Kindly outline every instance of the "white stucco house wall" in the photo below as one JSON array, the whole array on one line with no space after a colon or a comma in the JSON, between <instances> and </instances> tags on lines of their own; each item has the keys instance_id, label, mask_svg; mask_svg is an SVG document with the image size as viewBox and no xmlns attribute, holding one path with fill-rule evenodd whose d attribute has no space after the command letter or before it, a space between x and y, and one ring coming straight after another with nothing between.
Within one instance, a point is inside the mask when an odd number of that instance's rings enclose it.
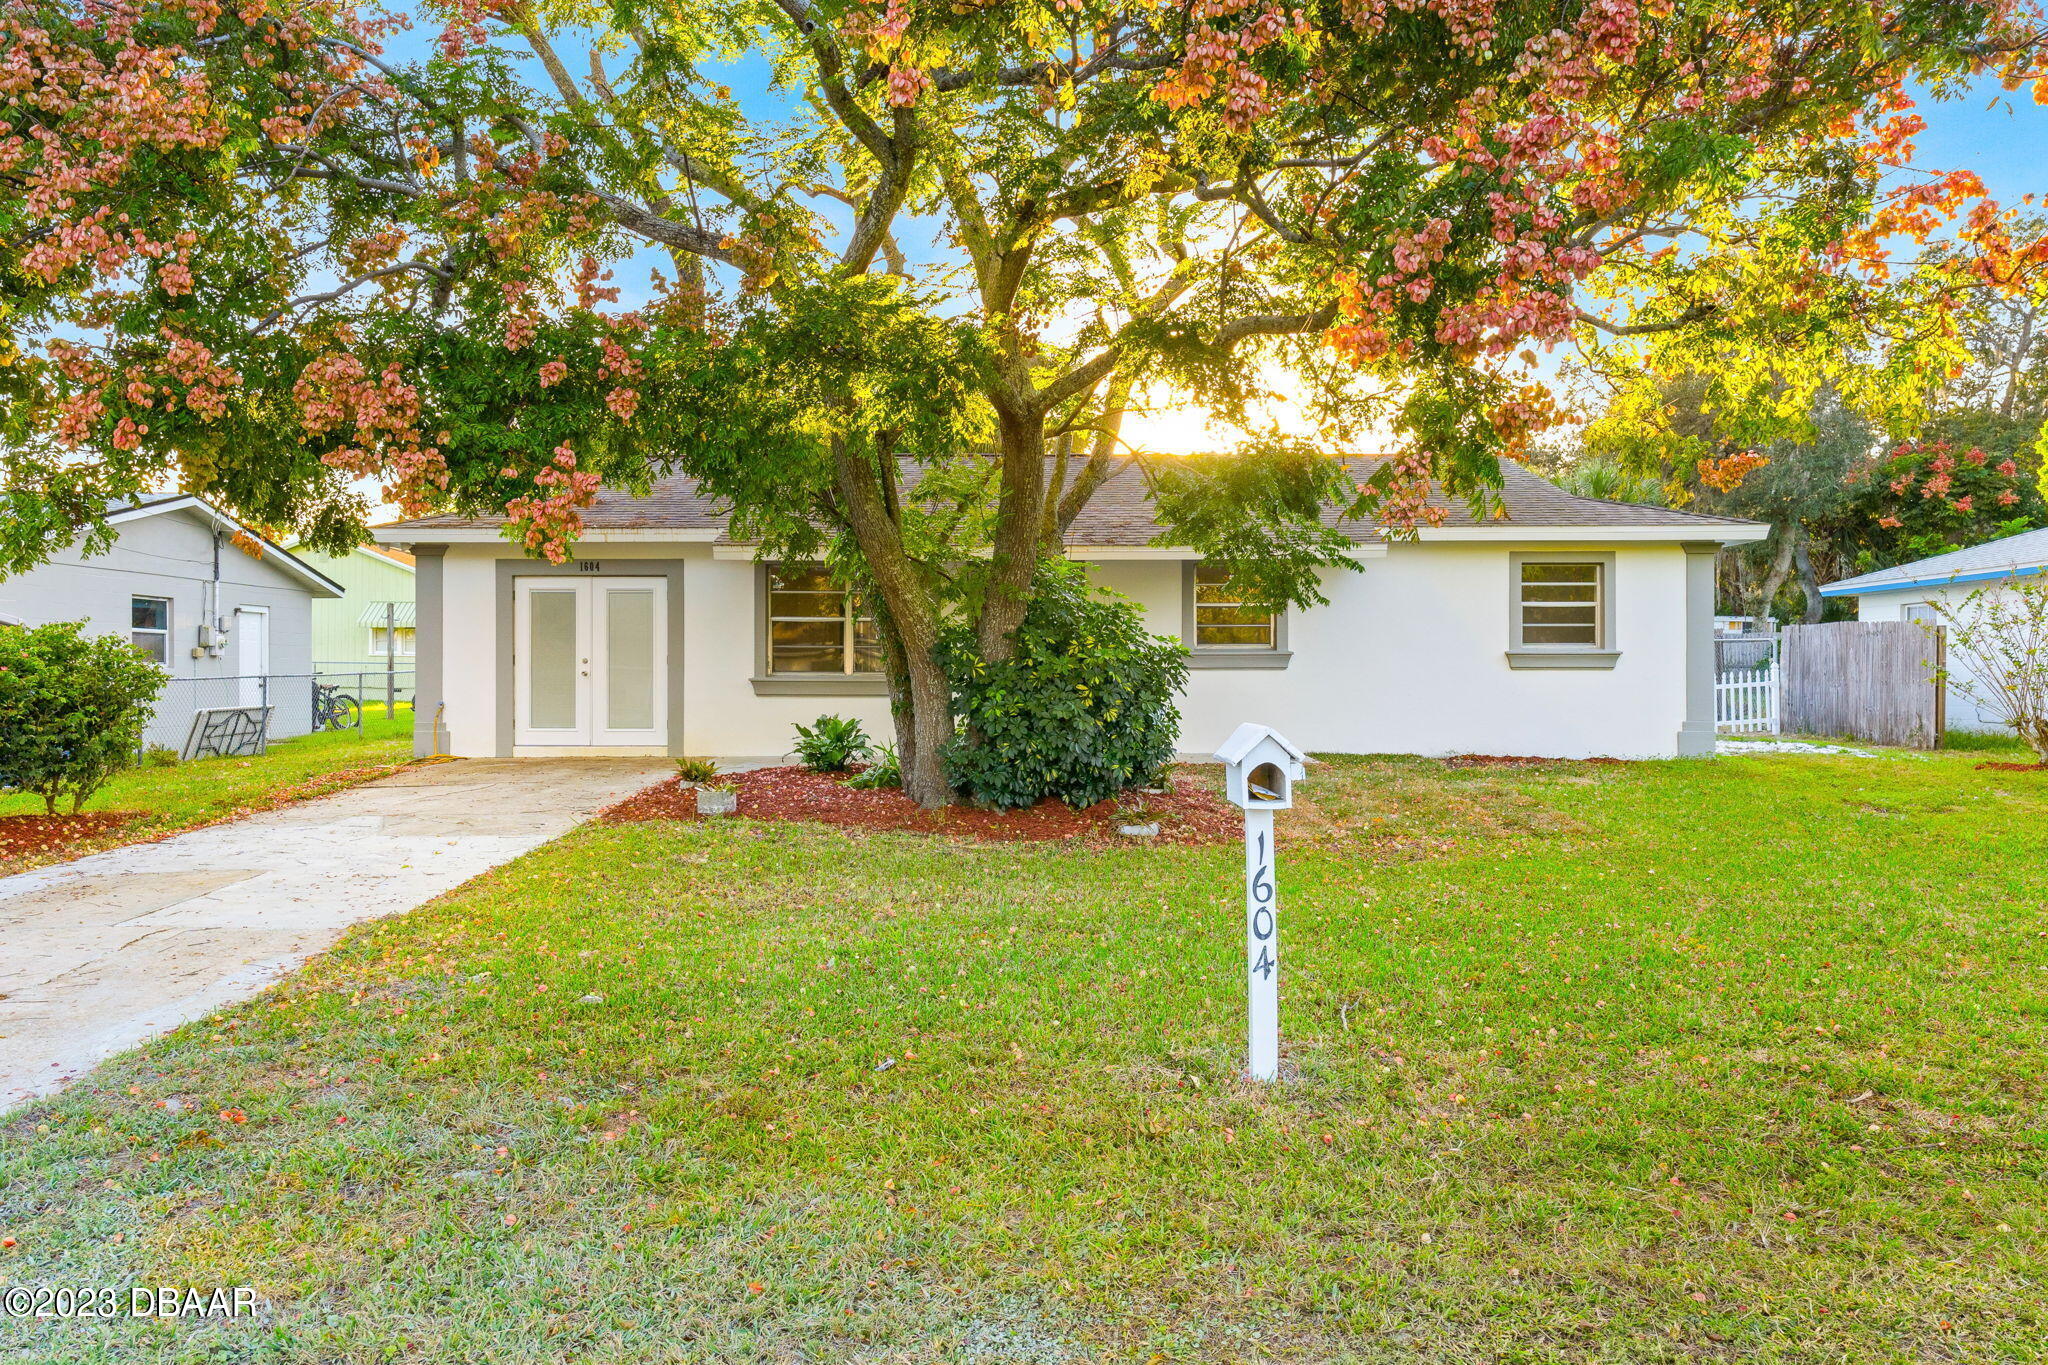
<instances>
[{"instance_id":1,"label":"white stucco house wall","mask_svg":"<svg viewBox=\"0 0 2048 1365\"><path fill-rule=\"evenodd\" d=\"M1936 603L1955 611L1976 591L1997 592L2016 581L2048 572L2048 528L2021 533L1832 583L1820 589L1824 598L1855 598L1859 621L1919 621L1935 626L1941 619ZM1946 700L1946 723L1950 728L1979 731L2010 731L2010 727L1979 709L1959 688L1949 687ZM1970 659L1952 650L1949 663L1951 673L1968 671Z\"/></svg>"},{"instance_id":2,"label":"white stucco house wall","mask_svg":"<svg viewBox=\"0 0 2048 1365\"><path fill-rule=\"evenodd\" d=\"M1182 702L1181 750L1205 755L1245 720L1272 723L1311 751L1654 757L1713 752L1714 566L1720 546L1766 535L1757 523L1574 497L1518 466L1506 469L1505 517L1476 522L1462 499L1443 500L1447 522L1402 541L1367 523L1329 520L1351 539L1359 571L1325 570L1327 605L1270 618L1232 606L1230 589L1189 550L1160 544L1141 474L1129 465L1110 477L1073 524L1065 548L1099 583L1139 602L1153 630L1187 642L1193 666ZM855 715L878 737L890 733L885 690L864 624L841 596L803 567L770 565L727 534L724 512L678 475L641 497L601 492L571 562L556 567L523 556L493 520L437 516L379 527L375 539L417 555L420 752L439 741L458 756L658 753L761 760L787 753L794 725L827 712Z\"/></svg>"},{"instance_id":3,"label":"white stucco house wall","mask_svg":"<svg viewBox=\"0 0 2048 1365\"><path fill-rule=\"evenodd\" d=\"M197 497L172 495L115 506L107 518L118 534L111 550L87 556L77 544L59 550L38 567L0 580L0 621L31 626L81 620L88 635L121 635L171 675L146 736L147 743L180 744L194 709L270 703L272 736L306 733L311 725L312 602L342 597L343 588L287 551Z\"/></svg>"}]
</instances>

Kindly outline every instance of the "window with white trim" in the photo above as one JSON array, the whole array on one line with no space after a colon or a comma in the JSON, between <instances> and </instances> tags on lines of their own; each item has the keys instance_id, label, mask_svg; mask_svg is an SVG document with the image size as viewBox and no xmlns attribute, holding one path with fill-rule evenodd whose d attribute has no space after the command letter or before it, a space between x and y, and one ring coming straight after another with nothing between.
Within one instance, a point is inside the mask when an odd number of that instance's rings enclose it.
<instances>
[{"instance_id":1,"label":"window with white trim","mask_svg":"<svg viewBox=\"0 0 2048 1365\"><path fill-rule=\"evenodd\" d=\"M170 654L171 602L168 598L136 596L131 599L131 642L136 649L153 662L168 666Z\"/></svg>"},{"instance_id":2,"label":"window with white trim","mask_svg":"<svg viewBox=\"0 0 2048 1365\"><path fill-rule=\"evenodd\" d=\"M1606 642L1607 561L1595 559L1577 560L1525 557L1518 560L1514 643L1518 648L1603 649Z\"/></svg>"},{"instance_id":3,"label":"window with white trim","mask_svg":"<svg viewBox=\"0 0 2048 1365\"><path fill-rule=\"evenodd\" d=\"M406 658L413 657L415 653L416 628L407 626L397 626L395 630L395 657ZM380 625L369 626L369 656L375 658L387 658L387 627Z\"/></svg>"},{"instance_id":4,"label":"window with white trim","mask_svg":"<svg viewBox=\"0 0 2048 1365\"><path fill-rule=\"evenodd\" d=\"M875 676L883 671L882 648L875 618L863 611L858 597L832 581L824 566L812 564L768 565L768 594L766 660L769 675L820 675Z\"/></svg>"},{"instance_id":5,"label":"window with white trim","mask_svg":"<svg viewBox=\"0 0 2048 1365\"><path fill-rule=\"evenodd\" d=\"M1278 648L1278 616L1273 611L1247 604L1241 591L1233 585L1226 566L1198 562L1194 568L1192 637L1188 644L1197 650L1270 651Z\"/></svg>"}]
</instances>

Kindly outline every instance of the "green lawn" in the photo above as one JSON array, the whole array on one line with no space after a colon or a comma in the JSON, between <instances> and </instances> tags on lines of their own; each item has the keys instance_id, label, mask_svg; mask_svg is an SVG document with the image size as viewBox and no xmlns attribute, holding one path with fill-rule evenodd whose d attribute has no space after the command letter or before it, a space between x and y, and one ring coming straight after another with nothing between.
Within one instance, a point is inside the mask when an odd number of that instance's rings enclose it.
<instances>
[{"instance_id":1,"label":"green lawn","mask_svg":"<svg viewBox=\"0 0 2048 1365\"><path fill-rule=\"evenodd\" d=\"M68 1094L0 1125L0 1284L255 1284L275 1310L243 1326L14 1324L25 1360L570 1362L775 1361L2021 1361L2044 1357L2048 1202L2043 1156L2048 997L2048 778L1974 770L1972 753L1493 769L1340 758L1310 771L1314 805L1281 817L1284 1080L1264 1089L1240 1081L1243 974L1238 850L983 846L740 821L584 829L410 915L360 929L290 984L106 1067Z\"/></svg>"},{"instance_id":2,"label":"green lawn","mask_svg":"<svg viewBox=\"0 0 2048 1365\"><path fill-rule=\"evenodd\" d=\"M147 763L116 775L84 805L87 811L136 812L139 818L112 836L92 842L92 849L148 838L345 787L411 760L411 710L402 707L395 718L385 719L381 705L365 716L363 732L345 731L302 736L272 743L264 756L248 758L205 758L158 768ZM40 796L0 793L0 817L44 812ZM0 860L0 873L14 871L33 862Z\"/></svg>"}]
</instances>

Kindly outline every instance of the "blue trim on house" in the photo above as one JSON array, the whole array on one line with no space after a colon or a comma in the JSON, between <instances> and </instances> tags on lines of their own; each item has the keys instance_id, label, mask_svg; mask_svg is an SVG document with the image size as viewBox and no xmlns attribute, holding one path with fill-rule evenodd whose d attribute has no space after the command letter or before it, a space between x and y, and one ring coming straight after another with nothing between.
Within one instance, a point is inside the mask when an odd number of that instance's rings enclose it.
<instances>
[{"instance_id":1,"label":"blue trim on house","mask_svg":"<svg viewBox=\"0 0 2048 1365\"><path fill-rule=\"evenodd\" d=\"M1926 578L1898 580L1858 587L1839 584L1823 587L1820 592L1821 597L1842 597L1991 580L2034 575L2048 572L2048 565L2010 566L1967 573L1957 573Z\"/></svg>"}]
</instances>

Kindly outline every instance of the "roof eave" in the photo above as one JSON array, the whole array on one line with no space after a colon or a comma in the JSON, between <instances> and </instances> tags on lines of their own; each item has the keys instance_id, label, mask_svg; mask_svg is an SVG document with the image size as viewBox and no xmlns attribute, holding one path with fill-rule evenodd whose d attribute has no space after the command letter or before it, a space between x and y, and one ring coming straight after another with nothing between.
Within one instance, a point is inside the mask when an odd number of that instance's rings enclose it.
<instances>
[{"instance_id":1,"label":"roof eave","mask_svg":"<svg viewBox=\"0 0 2048 1365\"><path fill-rule=\"evenodd\" d=\"M1508 541L1665 543L1711 541L1723 544L1751 543L1767 539L1771 528L1764 523L1704 522L1695 525L1673 524L1622 526L1534 526L1499 523L1475 526L1419 527L1415 538L1428 542L1504 542Z\"/></svg>"},{"instance_id":2,"label":"roof eave","mask_svg":"<svg viewBox=\"0 0 2048 1365\"><path fill-rule=\"evenodd\" d=\"M402 523L371 528L371 537L377 544L394 545L430 544L478 544L501 543L515 548L499 527L441 527L406 525ZM576 538L578 543L627 543L642 542L712 543L725 533L715 528L676 529L664 528L586 528Z\"/></svg>"},{"instance_id":3,"label":"roof eave","mask_svg":"<svg viewBox=\"0 0 2048 1365\"><path fill-rule=\"evenodd\" d=\"M193 495L176 495L124 509L107 517L109 524L116 524L181 510L195 511L217 529L248 535L258 543L263 552L260 558L275 561L281 569L307 582L313 595L340 598L345 596L345 588L305 563L290 552Z\"/></svg>"},{"instance_id":4,"label":"roof eave","mask_svg":"<svg viewBox=\"0 0 2048 1365\"><path fill-rule=\"evenodd\" d=\"M416 575L416 566L382 553L370 546L356 546L353 552L369 557L379 564L398 569L408 574Z\"/></svg>"},{"instance_id":5,"label":"roof eave","mask_svg":"<svg viewBox=\"0 0 2048 1365\"><path fill-rule=\"evenodd\" d=\"M1942 587L2037 575L2048 571L2048 563L2029 565L2011 565L1988 569L1927 577L1866 582L1858 579L1847 580L1820 588L1821 597L1845 597L1932 587Z\"/></svg>"}]
</instances>

